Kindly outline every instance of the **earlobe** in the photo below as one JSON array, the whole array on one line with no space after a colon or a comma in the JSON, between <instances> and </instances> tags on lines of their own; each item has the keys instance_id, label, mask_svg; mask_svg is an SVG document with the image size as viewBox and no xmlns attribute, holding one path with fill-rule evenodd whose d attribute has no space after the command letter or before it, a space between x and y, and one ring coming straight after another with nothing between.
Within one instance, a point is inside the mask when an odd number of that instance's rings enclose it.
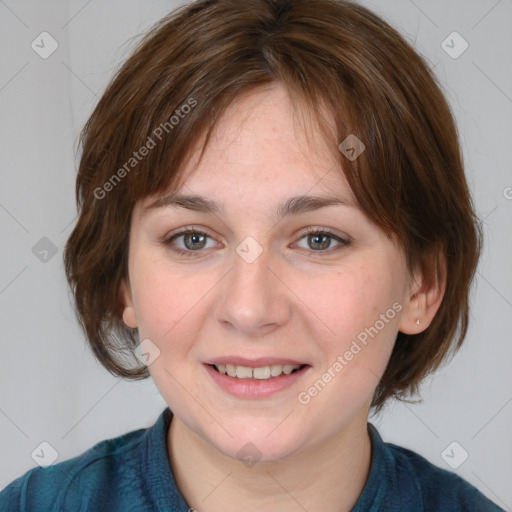
<instances>
[{"instance_id":1,"label":"earlobe","mask_svg":"<svg viewBox=\"0 0 512 512\"><path fill-rule=\"evenodd\" d=\"M428 326L430 322L427 324L424 304L422 304L423 301L419 294L415 294L404 307L402 313L398 330L405 334L417 334L425 330Z\"/></svg>"},{"instance_id":2,"label":"earlobe","mask_svg":"<svg viewBox=\"0 0 512 512\"><path fill-rule=\"evenodd\" d=\"M415 292L411 296L409 300L404 306L399 326L399 330L405 334L418 334L424 331L428 328L435 316L440 306L444 296L445 286L444 278L441 283L433 283L428 287L423 281Z\"/></svg>"},{"instance_id":3,"label":"earlobe","mask_svg":"<svg viewBox=\"0 0 512 512\"><path fill-rule=\"evenodd\" d=\"M137 328L138 324L136 318L132 300L131 293L128 286L123 282L120 290L121 300L124 308L122 317L124 322L128 327L133 328Z\"/></svg>"},{"instance_id":4,"label":"earlobe","mask_svg":"<svg viewBox=\"0 0 512 512\"><path fill-rule=\"evenodd\" d=\"M123 313L123 320L126 325L131 328L137 328L138 325L135 317L135 313L133 307L131 306L125 306Z\"/></svg>"}]
</instances>

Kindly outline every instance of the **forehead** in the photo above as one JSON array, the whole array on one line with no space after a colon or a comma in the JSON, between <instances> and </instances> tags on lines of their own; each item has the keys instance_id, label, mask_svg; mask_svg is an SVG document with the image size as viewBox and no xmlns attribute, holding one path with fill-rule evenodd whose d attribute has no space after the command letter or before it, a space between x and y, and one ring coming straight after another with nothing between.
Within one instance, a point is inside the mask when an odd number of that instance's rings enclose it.
<instances>
[{"instance_id":1,"label":"forehead","mask_svg":"<svg viewBox=\"0 0 512 512\"><path fill-rule=\"evenodd\" d=\"M284 196L305 195L339 195L345 202L356 201L342 172L339 155L334 155L327 145L315 123L308 123L308 136L304 133L302 113L294 110L287 91L281 84L274 85L242 95L231 104L217 124L200 161L201 140L195 147L181 169L182 186L173 192L217 197L224 203L250 198L252 203L259 199L282 201ZM144 203L149 204L154 197Z\"/></svg>"}]
</instances>

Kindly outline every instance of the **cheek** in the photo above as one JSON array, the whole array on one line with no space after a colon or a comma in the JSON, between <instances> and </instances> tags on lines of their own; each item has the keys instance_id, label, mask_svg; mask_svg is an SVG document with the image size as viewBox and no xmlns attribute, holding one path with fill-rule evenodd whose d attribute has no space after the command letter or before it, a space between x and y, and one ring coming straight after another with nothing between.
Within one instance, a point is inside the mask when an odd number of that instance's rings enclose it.
<instances>
[{"instance_id":1,"label":"cheek","mask_svg":"<svg viewBox=\"0 0 512 512\"><path fill-rule=\"evenodd\" d=\"M137 276L137 280L132 284L135 294L135 306L140 336L146 338L154 339L161 343L172 338L182 325L186 324L187 317L194 316L200 309L201 298L208 289L208 281L198 275L181 275L153 261L149 264L144 266Z\"/></svg>"},{"instance_id":2,"label":"cheek","mask_svg":"<svg viewBox=\"0 0 512 512\"><path fill-rule=\"evenodd\" d=\"M387 331L399 324L396 313L391 306L401 297L394 285L392 275L376 270L372 273L367 267L351 268L350 272L338 272L334 275L326 275L324 279L309 280L302 284L302 292L300 296L316 316L318 320L330 334L326 339L341 340L354 337L361 332L378 322L377 327L379 331ZM381 315L385 315L384 324L380 321Z\"/></svg>"},{"instance_id":3,"label":"cheek","mask_svg":"<svg viewBox=\"0 0 512 512\"><path fill-rule=\"evenodd\" d=\"M305 302L312 305L312 309L318 319L315 323L317 330L315 337L322 359L318 361L320 366L302 390L297 400L307 408L311 406L320 411L340 411L336 415L336 428L342 428L348 418L352 417L370 401L385 369L394 345L402 306L399 301L400 296L395 286L393 276L377 271L371 273L368 267L354 267L351 272L340 272L305 289L311 291Z\"/></svg>"},{"instance_id":4,"label":"cheek","mask_svg":"<svg viewBox=\"0 0 512 512\"><path fill-rule=\"evenodd\" d=\"M350 272L338 272L321 280L311 281L311 285L303 287L305 303L310 304L317 320L315 337L321 352L322 382L334 382L328 385L332 392L323 395L321 401L326 400L328 395L342 408L353 402L354 408L361 404L354 402L364 400L372 395L385 369L393 348L398 330L400 312L402 308L400 290L400 277L378 266L352 266ZM319 383L317 387L322 389L323 383Z\"/></svg>"},{"instance_id":5,"label":"cheek","mask_svg":"<svg viewBox=\"0 0 512 512\"><path fill-rule=\"evenodd\" d=\"M135 291L137 320L140 340L149 338L158 348L159 354L149 366L151 377L167 403L171 405L174 411L179 411L183 417L189 414L187 406L188 394L183 392L183 388L194 389L189 382L189 371L185 364L190 354L195 348L195 343L199 336L200 329L206 317L206 304L205 295L215 282L213 278L201 274L191 275L182 275L153 260L138 273L136 282L132 286Z\"/></svg>"}]
</instances>

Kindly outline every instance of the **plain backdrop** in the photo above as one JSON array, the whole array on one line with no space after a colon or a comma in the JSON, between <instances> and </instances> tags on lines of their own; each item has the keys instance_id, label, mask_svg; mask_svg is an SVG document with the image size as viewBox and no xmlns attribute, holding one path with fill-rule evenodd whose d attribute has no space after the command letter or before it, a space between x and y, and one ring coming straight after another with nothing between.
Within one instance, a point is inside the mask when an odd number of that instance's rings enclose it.
<instances>
[{"instance_id":1,"label":"plain backdrop","mask_svg":"<svg viewBox=\"0 0 512 512\"><path fill-rule=\"evenodd\" d=\"M62 252L75 220L74 185L78 159L76 153L78 134L107 84L139 38L156 21L178 5L176 1L152 0L26 1L0 0L0 212L1 242L0 303L2 333L0 365L0 489L37 464L30 455L46 440L58 453L57 463L79 454L101 440L152 425L166 405L151 380L130 382L114 378L93 358L76 321L63 275ZM485 231L485 245L474 288L471 326L464 346L453 361L422 386L423 404L390 404L380 416L371 418L384 439L415 450L440 467L451 469L442 454L450 453L459 459L467 451L468 457L455 471L508 511L512 509L512 272L511 268L512 202L512 56L512 0L387 0L364 3L400 30L434 68L457 117L469 181ZM45 59L30 45L47 31L59 46Z\"/></svg>"}]
</instances>

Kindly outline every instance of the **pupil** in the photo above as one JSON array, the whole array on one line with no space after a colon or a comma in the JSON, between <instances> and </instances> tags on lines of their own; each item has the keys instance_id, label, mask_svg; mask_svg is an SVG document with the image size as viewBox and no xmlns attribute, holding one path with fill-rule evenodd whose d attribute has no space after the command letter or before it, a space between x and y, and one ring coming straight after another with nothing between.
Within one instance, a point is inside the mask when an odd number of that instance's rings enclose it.
<instances>
[{"instance_id":1,"label":"pupil","mask_svg":"<svg viewBox=\"0 0 512 512\"><path fill-rule=\"evenodd\" d=\"M320 249L324 249L328 248L330 244L329 237L328 235L317 234L313 235L310 235L309 240L315 245L319 243L320 247L311 247L316 250ZM325 241L321 242L322 238Z\"/></svg>"},{"instance_id":2,"label":"pupil","mask_svg":"<svg viewBox=\"0 0 512 512\"><path fill-rule=\"evenodd\" d=\"M205 239L204 235L202 235L195 233L190 233L192 234L187 234L185 237L185 245L190 249L198 248L196 244L199 244L201 249L204 245ZM193 245L190 248L189 245ZM186 242L190 242L190 244L188 243Z\"/></svg>"}]
</instances>

